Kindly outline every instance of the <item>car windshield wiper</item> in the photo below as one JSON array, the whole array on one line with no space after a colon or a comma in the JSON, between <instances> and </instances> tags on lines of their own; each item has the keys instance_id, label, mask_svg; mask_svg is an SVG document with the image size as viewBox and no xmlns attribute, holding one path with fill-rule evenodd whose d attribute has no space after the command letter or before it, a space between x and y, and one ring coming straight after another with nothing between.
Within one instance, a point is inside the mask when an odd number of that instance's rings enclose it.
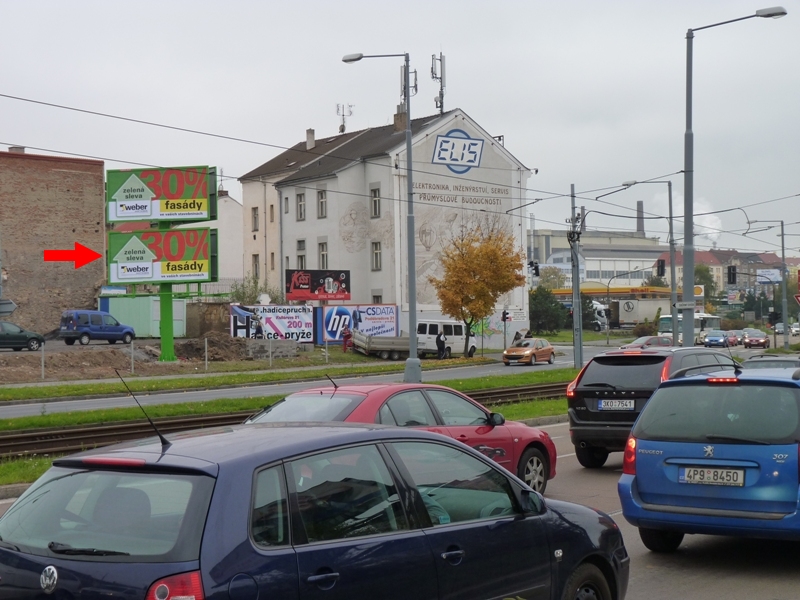
<instances>
[{"instance_id":1,"label":"car windshield wiper","mask_svg":"<svg viewBox=\"0 0 800 600\"><path fill-rule=\"evenodd\" d=\"M618 387L612 384L607 383L603 382L600 382L596 383L591 383L585 384L585 387L606 387L610 388L614 390L618 389Z\"/></svg>"},{"instance_id":2,"label":"car windshield wiper","mask_svg":"<svg viewBox=\"0 0 800 600\"><path fill-rule=\"evenodd\" d=\"M58 554L73 555L109 556L118 555L129 555L129 553L120 551L106 550L91 548L77 548L73 547L68 544L64 544L52 541L48 545L48 549L53 552Z\"/></svg>"},{"instance_id":3,"label":"car windshield wiper","mask_svg":"<svg viewBox=\"0 0 800 600\"><path fill-rule=\"evenodd\" d=\"M2 547L12 549L16 551L20 551L19 547L14 544L4 541L1 536L0 539L0 547Z\"/></svg>"},{"instance_id":4,"label":"car windshield wiper","mask_svg":"<svg viewBox=\"0 0 800 600\"><path fill-rule=\"evenodd\" d=\"M770 442L759 440L734 436L723 435L715 434L709 434L704 437L709 440L723 440L739 442L761 445L770 445Z\"/></svg>"}]
</instances>

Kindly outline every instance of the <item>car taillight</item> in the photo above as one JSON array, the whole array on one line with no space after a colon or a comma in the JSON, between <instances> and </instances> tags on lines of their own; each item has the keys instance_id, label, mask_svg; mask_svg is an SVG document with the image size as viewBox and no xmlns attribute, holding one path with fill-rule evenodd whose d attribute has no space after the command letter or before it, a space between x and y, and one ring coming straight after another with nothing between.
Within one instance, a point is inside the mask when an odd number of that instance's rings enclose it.
<instances>
[{"instance_id":1,"label":"car taillight","mask_svg":"<svg viewBox=\"0 0 800 600\"><path fill-rule=\"evenodd\" d=\"M146 600L204 600L205 596L203 590L200 571L190 572L174 575L158 580L151 585L146 596Z\"/></svg>"},{"instance_id":2,"label":"car taillight","mask_svg":"<svg viewBox=\"0 0 800 600\"><path fill-rule=\"evenodd\" d=\"M575 379L567 386L566 395L568 399L575 398L576 394L575 393L575 389L584 372L588 366L588 363L582 367L582 368Z\"/></svg>"},{"instance_id":3,"label":"car taillight","mask_svg":"<svg viewBox=\"0 0 800 600\"><path fill-rule=\"evenodd\" d=\"M627 441L624 452L623 459L623 474L636 475L636 448L637 440L632 436L630 436Z\"/></svg>"},{"instance_id":4,"label":"car taillight","mask_svg":"<svg viewBox=\"0 0 800 600\"><path fill-rule=\"evenodd\" d=\"M717 384L738 384L739 382L738 378L734 377L717 377L715 378L708 378L707 381L708 383Z\"/></svg>"},{"instance_id":5,"label":"car taillight","mask_svg":"<svg viewBox=\"0 0 800 600\"><path fill-rule=\"evenodd\" d=\"M671 356L665 359L664 365L662 369L661 378L661 382L667 381L669 378L669 374L671 362Z\"/></svg>"}]
</instances>

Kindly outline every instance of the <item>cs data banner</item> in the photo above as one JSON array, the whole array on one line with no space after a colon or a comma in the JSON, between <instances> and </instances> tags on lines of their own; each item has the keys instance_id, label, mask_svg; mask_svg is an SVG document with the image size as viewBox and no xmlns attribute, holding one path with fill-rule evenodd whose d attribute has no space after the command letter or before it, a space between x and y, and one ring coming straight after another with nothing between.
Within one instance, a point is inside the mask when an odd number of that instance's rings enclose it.
<instances>
[{"instance_id":1,"label":"cs data banner","mask_svg":"<svg viewBox=\"0 0 800 600\"><path fill-rule=\"evenodd\" d=\"M320 342L342 341L341 334L345 327L358 330L367 335L395 337L398 335L398 328L399 314L397 305L342 305L340 306L325 306L319 308L323 324Z\"/></svg>"},{"instance_id":2,"label":"cs data banner","mask_svg":"<svg viewBox=\"0 0 800 600\"><path fill-rule=\"evenodd\" d=\"M207 166L194 166L153 169L113 170L107 171L106 196L108 222L141 221L198 221L216 218L216 170Z\"/></svg>"}]
</instances>

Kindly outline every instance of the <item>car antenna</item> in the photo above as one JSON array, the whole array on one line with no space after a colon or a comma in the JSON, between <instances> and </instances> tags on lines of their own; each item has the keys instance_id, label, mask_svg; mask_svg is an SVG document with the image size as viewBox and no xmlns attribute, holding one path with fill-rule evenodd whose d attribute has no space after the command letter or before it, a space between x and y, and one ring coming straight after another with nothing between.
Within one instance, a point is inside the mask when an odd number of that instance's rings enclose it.
<instances>
[{"instance_id":1,"label":"car antenna","mask_svg":"<svg viewBox=\"0 0 800 600\"><path fill-rule=\"evenodd\" d=\"M338 388L339 387L335 382L329 375L325 374L326 377L330 380L334 387L334 395Z\"/></svg>"},{"instance_id":2,"label":"car antenna","mask_svg":"<svg viewBox=\"0 0 800 600\"><path fill-rule=\"evenodd\" d=\"M139 407L142 411L150 424L152 426L161 442L162 447L162 451L165 450L171 446L171 442L168 441L161 433L158 429L155 424L147 414L143 407L125 381L122 377L117 369L113 369L123 383L127 390L136 402Z\"/></svg>"}]
</instances>

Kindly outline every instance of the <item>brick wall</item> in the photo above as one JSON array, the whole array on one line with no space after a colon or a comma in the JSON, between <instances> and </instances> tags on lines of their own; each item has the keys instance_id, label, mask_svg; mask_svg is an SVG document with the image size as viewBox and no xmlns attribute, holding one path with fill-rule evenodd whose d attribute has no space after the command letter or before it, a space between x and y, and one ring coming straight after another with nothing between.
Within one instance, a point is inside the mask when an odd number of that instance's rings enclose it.
<instances>
[{"instance_id":1,"label":"brick wall","mask_svg":"<svg viewBox=\"0 0 800 600\"><path fill-rule=\"evenodd\" d=\"M77 270L71 262L43 262L44 249L73 249L75 241L105 255L104 165L102 161L45 156L11 152L0 152L0 260L9 277L3 284L2 298L13 300L19 307L11 316L3 318L44 334L58 328L61 311L68 308L94 308L99 290L106 280L104 259L99 259Z\"/></svg>"}]
</instances>

